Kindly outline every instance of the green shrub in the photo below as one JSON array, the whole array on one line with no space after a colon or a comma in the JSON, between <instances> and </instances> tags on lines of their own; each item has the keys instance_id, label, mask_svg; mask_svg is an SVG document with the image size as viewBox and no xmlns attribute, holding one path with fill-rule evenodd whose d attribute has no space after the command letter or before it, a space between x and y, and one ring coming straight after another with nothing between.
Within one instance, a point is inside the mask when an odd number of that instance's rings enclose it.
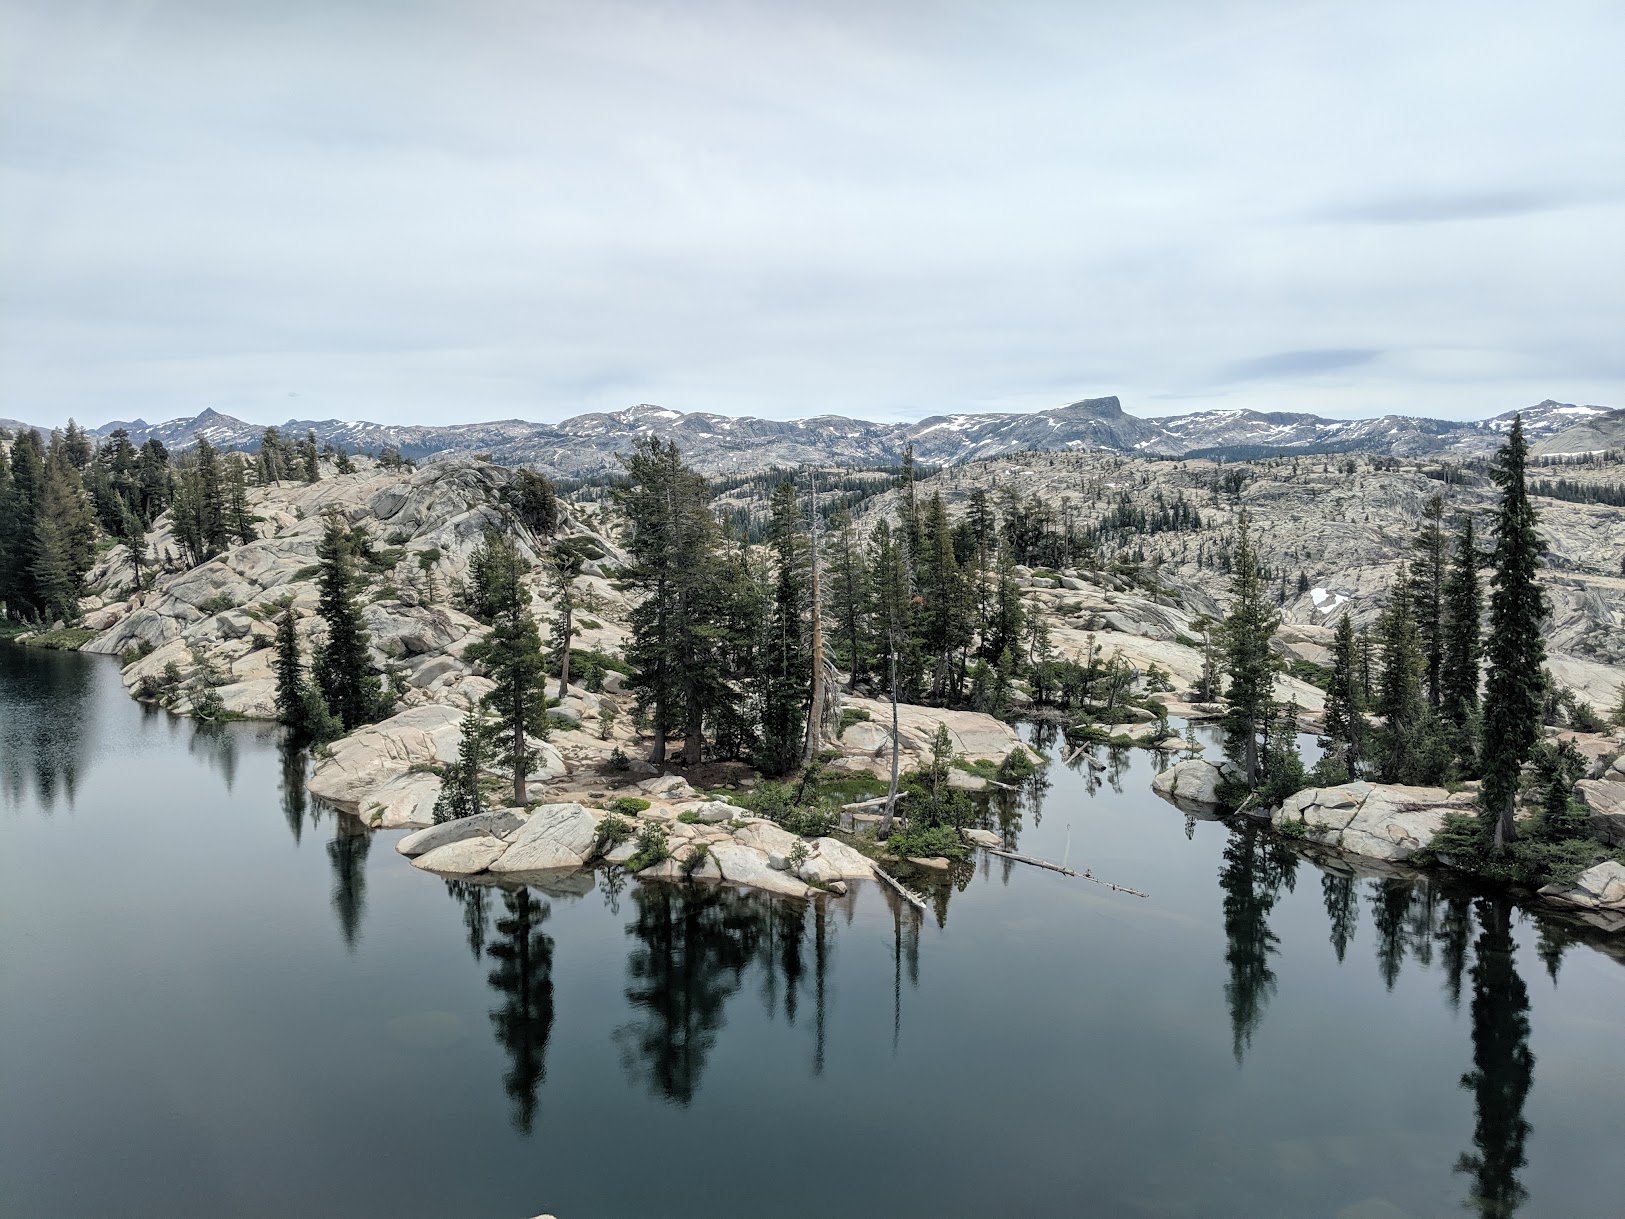
<instances>
[{"instance_id":1,"label":"green shrub","mask_svg":"<svg viewBox=\"0 0 1625 1219\"><path fill-rule=\"evenodd\" d=\"M896 832L887 840L886 849L893 854L908 857L931 857L940 856L952 859L960 859L966 855L967 849L957 830L945 825L924 827L910 826Z\"/></svg>"},{"instance_id":2,"label":"green shrub","mask_svg":"<svg viewBox=\"0 0 1625 1219\"><path fill-rule=\"evenodd\" d=\"M225 594L219 594L198 603L196 608L206 616L230 610L236 607L236 603L233 598Z\"/></svg>"},{"instance_id":3,"label":"green shrub","mask_svg":"<svg viewBox=\"0 0 1625 1219\"><path fill-rule=\"evenodd\" d=\"M599 621L589 618L583 617L578 619L576 624L579 629L585 631L589 631L602 629L602 625Z\"/></svg>"},{"instance_id":4,"label":"green shrub","mask_svg":"<svg viewBox=\"0 0 1625 1219\"><path fill-rule=\"evenodd\" d=\"M617 746L610 753L606 762L606 768L613 773L626 773L630 768L630 760L622 748Z\"/></svg>"},{"instance_id":5,"label":"green shrub","mask_svg":"<svg viewBox=\"0 0 1625 1219\"><path fill-rule=\"evenodd\" d=\"M627 865L628 871L637 872L661 862L670 857L668 833L665 827L658 823L652 822L644 825L637 834L638 849Z\"/></svg>"},{"instance_id":6,"label":"green shrub","mask_svg":"<svg viewBox=\"0 0 1625 1219\"><path fill-rule=\"evenodd\" d=\"M312 580L321 573L321 564L313 564L296 570L289 578L289 582L298 582Z\"/></svg>"},{"instance_id":7,"label":"green shrub","mask_svg":"<svg viewBox=\"0 0 1625 1219\"><path fill-rule=\"evenodd\" d=\"M841 708L839 726L841 732L854 725L861 722L868 722L872 719L869 710L858 708Z\"/></svg>"},{"instance_id":8,"label":"green shrub","mask_svg":"<svg viewBox=\"0 0 1625 1219\"><path fill-rule=\"evenodd\" d=\"M677 820L684 824L690 825L699 824L700 818L698 814L691 810L686 810L678 815Z\"/></svg>"},{"instance_id":9,"label":"green shrub","mask_svg":"<svg viewBox=\"0 0 1625 1219\"><path fill-rule=\"evenodd\" d=\"M603 818L598 825L593 852L593 856L602 855L613 847L629 840L633 834L633 827L619 816L612 814Z\"/></svg>"},{"instance_id":10,"label":"green shrub","mask_svg":"<svg viewBox=\"0 0 1625 1219\"><path fill-rule=\"evenodd\" d=\"M682 867L685 878L691 878L710 856L710 848L708 843L701 842L692 845L682 862Z\"/></svg>"},{"instance_id":11,"label":"green shrub","mask_svg":"<svg viewBox=\"0 0 1625 1219\"><path fill-rule=\"evenodd\" d=\"M612 812L625 816L635 816L639 813L651 807L651 801L642 798L629 796L620 796L611 801L608 807Z\"/></svg>"},{"instance_id":12,"label":"green shrub","mask_svg":"<svg viewBox=\"0 0 1625 1219\"><path fill-rule=\"evenodd\" d=\"M1030 778L1038 771L1039 767L1028 750L1024 747L1018 745L1011 750L999 765L998 772L1000 778L1005 782L1018 783Z\"/></svg>"}]
</instances>

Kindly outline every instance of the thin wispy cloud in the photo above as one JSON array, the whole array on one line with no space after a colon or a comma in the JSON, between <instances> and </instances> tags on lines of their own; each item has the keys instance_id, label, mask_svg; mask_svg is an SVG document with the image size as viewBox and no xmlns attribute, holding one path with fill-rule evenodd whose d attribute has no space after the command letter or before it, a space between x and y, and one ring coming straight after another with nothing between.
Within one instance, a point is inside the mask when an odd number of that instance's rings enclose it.
<instances>
[{"instance_id":1,"label":"thin wispy cloud","mask_svg":"<svg viewBox=\"0 0 1625 1219\"><path fill-rule=\"evenodd\" d=\"M210 406L251 419L336 416L405 423L553 417L638 403L783 417L835 412L893 419L959 409L1028 409L1110 392L1142 412L1155 400L1353 415L1389 411L1478 417L1544 398L1625 403L1616 339L1625 329L1625 84L1612 61L1625 21L1617 5L1164 3L1137 5L578 0L375 3L13 0L0 53L0 415L40 420L174 417Z\"/></svg>"}]
</instances>

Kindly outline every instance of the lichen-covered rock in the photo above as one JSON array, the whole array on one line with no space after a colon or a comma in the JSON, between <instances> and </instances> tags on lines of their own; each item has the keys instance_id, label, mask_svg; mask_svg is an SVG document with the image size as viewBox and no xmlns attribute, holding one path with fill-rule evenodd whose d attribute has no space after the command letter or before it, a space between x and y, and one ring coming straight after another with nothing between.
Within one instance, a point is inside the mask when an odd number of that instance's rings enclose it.
<instances>
[{"instance_id":1,"label":"lichen-covered rock","mask_svg":"<svg viewBox=\"0 0 1625 1219\"><path fill-rule=\"evenodd\" d=\"M1300 824L1309 840L1365 857L1393 861L1405 860L1429 846L1450 812L1470 812L1477 797L1473 792L1450 793L1441 788L1371 783L1358 781L1332 787L1304 789L1287 798L1270 817L1276 827L1291 822Z\"/></svg>"}]
</instances>

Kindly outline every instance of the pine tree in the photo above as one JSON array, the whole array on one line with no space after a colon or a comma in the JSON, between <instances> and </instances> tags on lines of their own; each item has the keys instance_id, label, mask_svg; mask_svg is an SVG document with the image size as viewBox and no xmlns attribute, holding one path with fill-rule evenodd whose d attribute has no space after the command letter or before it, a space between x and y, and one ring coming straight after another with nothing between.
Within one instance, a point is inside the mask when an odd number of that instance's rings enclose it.
<instances>
[{"instance_id":1,"label":"pine tree","mask_svg":"<svg viewBox=\"0 0 1625 1219\"><path fill-rule=\"evenodd\" d=\"M1382 661L1376 710L1382 716L1380 774L1385 782L1412 782L1426 704L1422 688L1425 661L1412 607L1408 574L1403 564L1391 592L1390 604L1381 621Z\"/></svg>"},{"instance_id":2,"label":"pine tree","mask_svg":"<svg viewBox=\"0 0 1625 1219\"><path fill-rule=\"evenodd\" d=\"M354 571L354 542L343 520L335 515L327 519L322 540L318 546L318 614L326 621L326 635L315 670L316 681L325 702L347 732L374 719L382 709L383 699L380 679L371 669L367 646L370 638L363 621L358 595L360 582Z\"/></svg>"},{"instance_id":3,"label":"pine tree","mask_svg":"<svg viewBox=\"0 0 1625 1219\"><path fill-rule=\"evenodd\" d=\"M292 607L285 609L279 622L275 641L276 655L274 666L276 681L276 705L280 722L293 728L299 724L304 703L305 676L300 654L294 612Z\"/></svg>"},{"instance_id":4,"label":"pine tree","mask_svg":"<svg viewBox=\"0 0 1625 1219\"><path fill-rule=\"evenodd\" d=\"M441 790L434 807L433 816L437 824L478 814L482 811L483 803L480 780L489 755L489 729L481 712L472 706L461 721L458 760L444 768Z\"/></svg>"},{"instance_id":5,"label":"pine tree","mask_svg":"<svg viewBox=\"0 0 1625 1219\"><path fill-rule=\"evenodd\" d=\"M868 671L869 655L866 646L868 641L863 632L864 608L867 573L864 552L857 539L850 511L843 506L834 519L835 540L831 572L831 613L836 625L837 648L842 652L853 688Z\"/></svg>"},{"instance_id":6,"label":"pine tree","mask_svg":"<svg viewBox=\"0 0 1625 1219\"><path fill-rule=\"evenodd\" d=\"M253 525L255 518L248 508L247 494L243 461L234 456L227 459L223 512L223 528L238 538L239 542L245 544L255 540L257 535Z\"/></svg>"},{"instance_id":7,"label":"pine tree","mask_svg":"<svg viewBox=\"0 0 1625 1219\"><path fill-rule=\"evenodd\" d=\"M1423 523L1413 542L1415 558L1410 571L1410 598L1424 660L1424 678L1429 705L1436 712L1440 709L1442 698L1442 671L1444 640L1444 595L1450 550L1448 537L1443 526L1444 510L1443 496L1436 494L1428 498L1423 510Z\"/></svg>"},{"instance_id":8,"label":"pine tree","mask_svg":"<svg viewBox=\"0 0 1625 1219\"><path fill-rule=\"evenodd\" d=\"M1542 667L1545 657L1543 627L1549 604L1537 580L1541 544L1536 531L1536 515L1524 481L1527 450L1520 417L1516 415L1506 444L1498 451L1493 475L1503 494L1496 513L1490 622L1486 651L1489 670L1483 712L1484 738L1494 746L1484 751L1480 800L1485 828L1498 852L1516 839L1514 808L1520 769L1530 754L1541 728Z\"/></svg>"},{"instance_id":9,"label":"pine tree","mask_svg":"<svg viewBox=\"0 0 1625 1219\"><path fill-rule=\"evenodd\" d=\"M1270 719L1277 662L1269 643L1280 621L1270 605L1252 541L1247 513L1241 513L1232 563L1233 606L1223 622L1222 639L1228 682L1226 693L1228 704L1223 722L1228 755L1242 767L1243 778L1249 790L1257 787L1260 774L1259 743Z\"/></svg>"},{"instance_id":10,"label":"pine tree","mask_svg":"<svg viewBox=\"0 0 1625 1219\"><path fill-rule=\"evenodd\" d=\"M634 667L633 686L653 712L654 748L651 759L657 766L665 762L667 734L680 726L684 736L683 756L690 766L702 760L705 719L736 714L740 696L728 666L728 643L720 626L729 608L719 577L722 573L718 524L709 504L710 493L704 478L683 463L677 446L650 437L638 442L625 461L630 479L616 494L629 524L628 548L633 561L625 577L644 594L630 614L632 634L626 657Z\"/></svg>"},{"instance_id":11,"label":"pine tree","mask_svg":"<svg viewBox=\"0 0 1625 1219\"><path fill-rule=\"evenodd\" d=\"M1364 717L1358 672L1358 651L1351 620L1346 611L1339 621L1334 638L1332 673L1326 694L1324 716L1326 755L1348 781L1359 778L1365 757L1368 726Z\"/></svg>"},{"instance_id":12,"label":"pine tree","mask_svg":"<svg viewBox=\"0 0 1625 1219\"><path fill-rule=\"evenodd\" d=\"M1440 678L1440 714L1452 730L1455 752L1467 774L1478 774L1476 738L1479 714L1480 664L1481 649L1480 632L1482 605L1478 570L1480 563L1472 517L1464 518L1456 539L1445 587L1443 625L1444 639Z\"/></svg>"},{"instance_id":13,"label":"pine tree","mask_svg":"<svg viewBox=\"0 0 1625 1219\"><path fill-rule=\"evenodd\" d=\"M54 448L47 460L33 523L34 529L31 570L34 599L44 617L75 621L78 616L78 602L84 577L94 563L96 532L94 515L86 498L78 472L69 459L66 449Z\"/></svg>"},{"instance_id":14,"label":"pine tree","mask_svg":"<svg viewBox=\"0 0 1625 1219\"><path fill-rule=\"evenodd\" d=\"M793 482L784 481L773 492L769 541L774 557L774 585L764 644L765 694L762 717L760 766L769 774L782 775L794 769L801 757L805 731L810 676L808 539L801 529Z\"/></svg>"},{"instance_id":15,"label":"pine tree","mask_svg":"<svg viewBox=\"0 0 1625 1219\"><path fill-rule=\"evenodd\" d=\"M584 558L579 549L565 542L556 542L547 553L547 577L554 595L555 615L553 625L552 646L559 665L558 697L562 700L567 694L570 678L570 652L573 636L575 600L574 581L582 573Z\"/></svg>"},{"instance_id":16,"label":"pine tree","mask_svg":"<svg viewBox=\"0 0 1625 1219\"><path fill-rule=\"evenodd\" d=\"M546 668L538 628L530 609L530 595L522 580L527 566L510 539L488 531L484 547L489 552L486 566L490 581L488 591L494 612L492 627L482 640L466 649L465 656L484 663L495 688L484 700L486 706L500 718L498 757L511 771L513 804L523 806L527 801L526 784L534 754L529 742L532 738L545 740L548 735L544 678Z\"/></svg>"}]
</instances>

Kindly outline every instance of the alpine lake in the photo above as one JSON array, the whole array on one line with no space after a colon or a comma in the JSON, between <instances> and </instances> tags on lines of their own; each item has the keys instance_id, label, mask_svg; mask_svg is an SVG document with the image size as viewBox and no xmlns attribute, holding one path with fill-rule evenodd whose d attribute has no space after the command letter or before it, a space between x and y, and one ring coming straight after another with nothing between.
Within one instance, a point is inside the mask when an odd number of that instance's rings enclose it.
<instances>
[{"instance_id":1,"label":"alpine lake","mask_svg":"<svg viewBox=\"0 0 1625 1219\"><path fill-rule=\"evenodd\" d=\"M1147 898L980 852L950 873L913 873L933 909L924 917L872 881L810 905L727 888L644 884L600 870L550 890L459 885L413 869L392 847L400 832L367 832L304 795L305 762L269 724L201 725L130 700L110 659L0 645L0 1211L5 1216L690 1216L1249 1216L1617 1216L1625 1213L1619 1098L1625 1094L1625 944L1498 894L1308 854L1251 827L1188 817L1150 792L1157 756L1130 750L1067 766L1041 725L1023 731L1056 759L1033 786L988 797L982 820L1014 849L1147 892Z\"/></svg>"}]
</instances>

